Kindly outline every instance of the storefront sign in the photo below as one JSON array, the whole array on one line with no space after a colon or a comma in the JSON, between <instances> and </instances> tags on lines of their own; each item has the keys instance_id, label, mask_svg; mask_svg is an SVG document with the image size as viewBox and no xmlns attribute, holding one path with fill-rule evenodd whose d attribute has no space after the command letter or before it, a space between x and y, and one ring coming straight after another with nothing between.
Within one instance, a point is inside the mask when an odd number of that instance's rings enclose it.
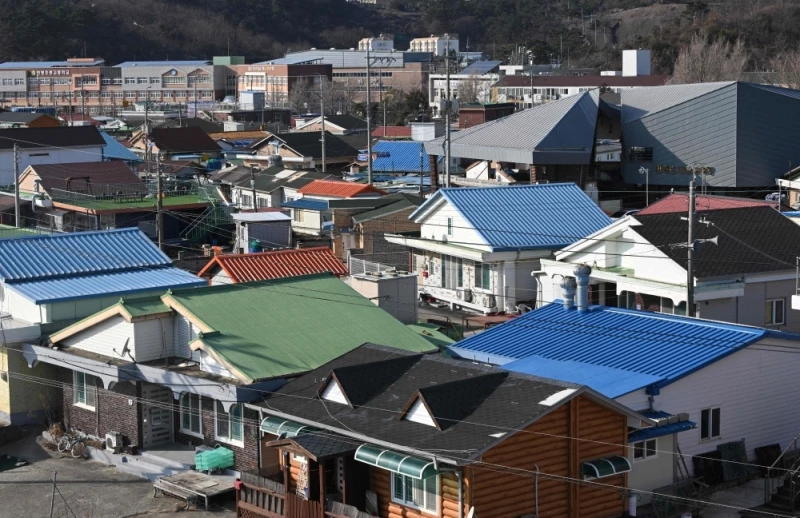
<instances>
[{"instance_id":1,"label":"storefront sign","mask_svg":"<svg viewBox=\"0 0 800 518\"><path fill-rule=\"evenodd\" d=\"M33 76L69 76L71 72L67 69L45 69L43 70L34 70L29 73Z\"/></svg>"},{"instance_id":2,"label":"storefront sign","mask_svg":"<svg viewBox=\"0 0 800 518\"><path fill-rule=\"evenodd\" d=\"M274 71L274 66L248 66L247 71L248 72L263 72Z\"/></svg>"},{"instance_id":3,"label":"storefront sign","mask_svg":"<svg viewBox=\"0 0 800 518\"><path fill-rule=\"evenodd\" d=\"M715 174L715 167L704 167L682 166L661 165L657 165L655 169L657 173L672 174L688 174L711 175Z\"/></svg>"}]
</instances>

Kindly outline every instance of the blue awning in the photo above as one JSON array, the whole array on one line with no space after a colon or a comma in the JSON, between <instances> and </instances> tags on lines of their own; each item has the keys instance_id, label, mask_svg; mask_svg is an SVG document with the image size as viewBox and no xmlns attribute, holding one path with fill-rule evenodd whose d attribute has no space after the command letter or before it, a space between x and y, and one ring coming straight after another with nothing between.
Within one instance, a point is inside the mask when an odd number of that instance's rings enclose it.
<instances>
[{"instance_id":1,"label":"blue awning","mask_svg":"<svg viewBox=\"0 0 800 518\"><path fill-rule=\"evenodd\" d=\"M657 422L657 426L640 429L633 432L629 433L628 440L629 444L663 436L669 435L692 429L696 427L696 423L688 420L688 416L684 415L674 415L661 411L648 411L639 412L644 416Z\"/></svg>"},{"instance_id":2,"label":"blue awning","mask_svg":"<svg viewBox=\"0 0 800 518\"><path fill-rule=\"evenodd\" d=\"M329 209L328 200L322 200L305 198L302 198L291 201L287 201L282 204L283 207L307 210L314 210L321 211Z\"/></svg>"}]
</instances>

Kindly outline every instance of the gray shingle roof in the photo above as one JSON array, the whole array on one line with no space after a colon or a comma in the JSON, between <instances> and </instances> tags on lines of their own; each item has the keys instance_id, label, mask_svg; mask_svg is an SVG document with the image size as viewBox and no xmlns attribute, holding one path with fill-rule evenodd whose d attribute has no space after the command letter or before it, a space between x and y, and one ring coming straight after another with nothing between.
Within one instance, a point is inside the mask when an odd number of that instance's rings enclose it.
<instances>
[{"instance_id":1,"label":"gray shingle roof","mask_svg":"<svg viewBox=\"0 0 800 518\"><path fill-rule=\"evenodd\" d=\"M578 385L513 373L464 361L453 360L437 355L423 355L372 344L365 344L317 369L292 380L266 399L262 405L264 413L302 420L330 430L341 431L342 435L361 434L376 442L419 451L448 450L447 456L457 461L469 459L501 439L498 434L523 427L548 413L553 407L538 403L567 389L574 389L575 393L564 393L564 402L584 388ZM353 368L352 376L373 377L372 366L377 362L398 362L402 367L393 370L392 380L385 380L387 387L379 392L370 387L365 390L367 396L359 398L364 404L354 407L317 398L320 382L332 372L347 367ZM449 422L443 431L435 427L408 420L400 420L401 413L421 389L428 396L441 418ZM351 387L349 397L353 397L355 388Z\"/></svg>"}]
</instances>

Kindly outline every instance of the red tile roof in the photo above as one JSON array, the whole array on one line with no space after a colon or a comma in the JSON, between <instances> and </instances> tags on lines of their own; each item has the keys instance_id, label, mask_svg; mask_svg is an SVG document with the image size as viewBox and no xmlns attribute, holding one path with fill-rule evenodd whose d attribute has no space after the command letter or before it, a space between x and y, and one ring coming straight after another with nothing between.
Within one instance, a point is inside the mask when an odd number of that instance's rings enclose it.
<instances>
[{"instance_id":1,"label":"red tile roof","mask_svg":"<svg viewBox=\"0 0 800 518\"><path fill-rule=\"evenodd\" d=\"M320 196L325 196L343 198L349 198L371 193L385 195L386 192L366 184L361 184L342 181L320 180L315 180L297 191L303 195Z\"/></svg>"},{"instance_id":2,"label":"red tile roof","mask_svg":"<svg viewBox=\"0 0 800 518\"><path fill-rule=\"evenodd\" d=\"M372 133L373 138L374 137L405 138L410 138L412 134L412 128L409 126L386 126L385 128L382 126L378 126Z\"/></svg>"},{"instance_id":3,"label":"red tile roof","mask_svg":"<svg viewBox=\"0 0 800 518\"><path fill-rule=\"evenodd\" d=\"M338 277L349 275L345 265L326 247L316 247L304 249L292 249L258 253L242 254L224 254L215 256L198 274L199 277L210 277L216 273L216 267L221 268L234 283L267 280L330 272Z\"/></svg>"},{"instance_id":4,"label":"red tile roof","mask_svg":"<svg viewBox=\"0 0 800 518\"><path fill-rule=\"evenodd\" d=\"M765 206L774 206L775 202L770 202L763 200L707 195L697 195L695 206L698 211L733 209L741 208ZM637 215L647 215L688 212L688 193L673 193L653 203L648 207L638 212Z\"/></svg>"}]
</instances>

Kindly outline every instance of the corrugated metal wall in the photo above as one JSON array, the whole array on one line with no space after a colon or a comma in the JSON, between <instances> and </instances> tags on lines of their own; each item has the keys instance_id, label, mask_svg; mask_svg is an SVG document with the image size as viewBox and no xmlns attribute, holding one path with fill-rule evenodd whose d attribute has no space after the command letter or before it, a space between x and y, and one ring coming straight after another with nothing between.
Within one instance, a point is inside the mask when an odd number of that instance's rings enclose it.
<instances>
[{"instance_id":1,"label":"corrugated metal wall","mask_svg":"<svg viewBox=\"0 0 800 518\"><path fill-rule=\"evenodd\" d=\"M716 168L716 174L709 178L708 185L721 186L736 186L736 157L737 85L733 84L697 98L626 124L623 129L624 140L623 155L626 160L631 146L653 147L653 162L625 162L624 173L626 183L644 184L645 178L638 172L641 165L650 168L650 185L688 185L691 178L689 174L657 173L656 166L667 166L682 167L693 163Z\"/></svg>"}]
</instances>

